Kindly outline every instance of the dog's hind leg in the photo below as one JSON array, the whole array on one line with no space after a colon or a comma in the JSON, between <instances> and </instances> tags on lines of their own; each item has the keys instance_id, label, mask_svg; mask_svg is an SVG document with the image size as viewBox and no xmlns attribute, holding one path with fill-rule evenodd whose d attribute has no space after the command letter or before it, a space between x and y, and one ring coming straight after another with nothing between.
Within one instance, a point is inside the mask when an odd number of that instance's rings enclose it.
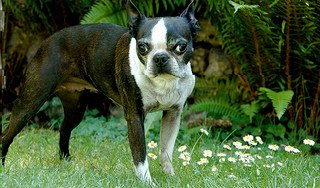
<instances>
[{"instance_id":1,"label":"dog's hind leg","mask_svg":"<svg viewBox=\"0 0 320 188\"><path fill-rule=\"evenodd\" d=\"M63 91L57 93L62 102L64 110L64 119L60 127L60 138L59 142L60 152L60 159L68 159L70 158L69 147L69 143L71 132L81 121L83 117L87 105L86 98L88 93L85 91L75 91L73 92Z\"/></svg>"},{"instance_id":2,"label":"dog's hind leg","mask_svg":"<svg viewBox=\"0 0 320 188\"><path fill-rule=\"evenodd\" d=\"M19 96L14 103L11 115L9 124L7 128L1 136L2 152L1 156L2 160L2 165L4 165L6 155L8 151L10 145L13 141L14 137L23 129L29 119L36 114L45 101L48 99L55 88L55 82L47 82L42 79L41 81L39 74L34 76L29 76L26 81L21 91Z\"/></svg>"}]
</instances>

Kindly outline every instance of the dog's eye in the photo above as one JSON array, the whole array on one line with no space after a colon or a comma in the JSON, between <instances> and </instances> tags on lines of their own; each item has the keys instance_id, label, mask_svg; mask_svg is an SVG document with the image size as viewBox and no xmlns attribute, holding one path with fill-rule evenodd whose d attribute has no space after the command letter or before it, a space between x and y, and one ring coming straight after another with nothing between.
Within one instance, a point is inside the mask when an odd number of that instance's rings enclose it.
<instances>
[{"instance_id":1,"label":"dog's eye","mask_svg":"<svg viewBox=\"0 0 320 188\"><path fill-rule=\"evenodd\" d=\"M142 55L146 55L149 51L149 46L145 43L141 43L139 44L138 45L138 49L140 54Z\"/></svg>"},{"instance_id":2,"label":"dog's eye","mask_svg":"<svg viewBox=\"0 0 320 188\"><path fill-rule=\"evenodd\" d=\"M183 43L179 44L178 44L175 49L175 53L180 54L184 53L185 52L187 48L187 44Z\"/></svg>"}]
</instances>

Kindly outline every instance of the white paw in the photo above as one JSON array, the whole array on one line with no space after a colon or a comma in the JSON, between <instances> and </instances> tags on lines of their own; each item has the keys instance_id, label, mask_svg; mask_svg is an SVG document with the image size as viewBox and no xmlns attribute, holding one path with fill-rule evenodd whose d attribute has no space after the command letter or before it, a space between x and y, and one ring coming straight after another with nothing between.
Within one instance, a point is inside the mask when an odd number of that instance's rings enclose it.
<instances>
[{"instance_id":1,"label":"white paw","mask_svg":"<svg viewBox=\"0 0 320 188\"><path fill-rule=\"evenodd\" d=\"M155 186L155 183L154 183L150 174L148 163L147 159L144 163L139 163L136 167L136 174L139 179L143 182L148 184L152 186Z\"/></svg>"}]
</instances>

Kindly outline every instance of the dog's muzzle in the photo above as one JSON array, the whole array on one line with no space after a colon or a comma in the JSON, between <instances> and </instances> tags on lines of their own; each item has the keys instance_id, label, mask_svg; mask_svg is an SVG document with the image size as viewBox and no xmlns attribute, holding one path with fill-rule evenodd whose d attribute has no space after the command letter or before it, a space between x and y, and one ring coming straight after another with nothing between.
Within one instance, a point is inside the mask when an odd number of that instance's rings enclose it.
<instances>
[{"instance_id":1,"label":"dog's muzzle","mask_svg":"<svg viewBox=\"0 0 320 188\"><path fill-rule=\"evenodd\" d=\"M168 63L168 61L170 58L168 54L164 52L159 52L161 53L156 53L158 54L154 55L153 60L155 64L158 68L162 68L166 66Z\"/></svg>"}]
</instances>

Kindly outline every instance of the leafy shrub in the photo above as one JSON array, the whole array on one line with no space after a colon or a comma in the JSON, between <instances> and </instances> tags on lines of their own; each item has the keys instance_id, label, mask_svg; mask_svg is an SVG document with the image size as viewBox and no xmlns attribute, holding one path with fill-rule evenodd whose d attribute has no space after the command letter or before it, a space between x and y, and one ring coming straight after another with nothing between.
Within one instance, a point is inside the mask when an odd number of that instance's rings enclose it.
<instances>
[{"instance_id":1,"label":"leafy shrub","mask_svg":"<svg viewBox=\"0 0 320 188\"><path fill-rule=\"evenodd\" d=\"M75 128L72 132L72 137L89 137L97 141L100 141L106 139L111 139L122 140L126 138L128 133L126 123L124 119L122 118L116 118L112 117L107 121L105 117L101 116L102 117L85 116L84 120L81 122L79 126Z\"/></svg>"}]
</instances>

